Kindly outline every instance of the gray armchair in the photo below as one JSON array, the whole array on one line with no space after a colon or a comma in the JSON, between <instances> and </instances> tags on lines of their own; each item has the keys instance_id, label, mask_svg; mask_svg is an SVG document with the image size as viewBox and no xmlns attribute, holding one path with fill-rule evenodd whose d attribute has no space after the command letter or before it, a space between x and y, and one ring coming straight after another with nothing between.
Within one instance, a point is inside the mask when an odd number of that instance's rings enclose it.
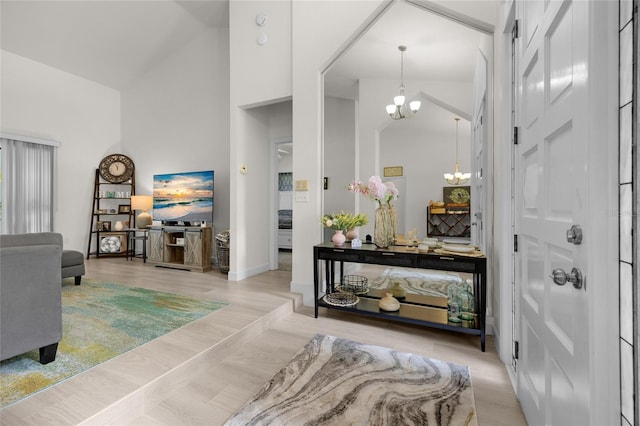
<instances>
[{"instance_id":1,"label":"gray armchair","mask_svg":"<svg viewBox=\"0 0 640 426\"><path fill-rule=\"evenodd\" d=\"M62 336L61 271L62 235L55 233L36 233L32 234L0 235L0 361L39 348L40 363L45 364L55 360L58 344Z\"/></svg>"}]
</instances>

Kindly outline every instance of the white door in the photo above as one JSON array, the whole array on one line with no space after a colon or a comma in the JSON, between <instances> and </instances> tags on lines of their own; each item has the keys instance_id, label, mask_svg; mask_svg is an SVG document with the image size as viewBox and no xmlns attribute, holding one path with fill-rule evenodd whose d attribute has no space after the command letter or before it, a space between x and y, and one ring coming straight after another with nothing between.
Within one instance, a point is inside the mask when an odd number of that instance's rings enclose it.
<instances>
[{"instance_id":1,"label":"white door","mask_svg":"<svg viewBox=\"0 0 640 426\"><path fill-rule=\"evenodd\" d=\"M567 242L566 231L573 225L585 225L587 220L587 149L589 145L587 96L588 78L588 27L589 1L546 1L528 0L518 2L519 30L519 59L517 80L520 96L518 107L518 144L515 149L516 173L516 231L517 235L516 278L521 317L519 334L518 395L528 423L532 425L590 425L590 361L589 339L591 323L588 317L588 294L584 286L578 289L570 282L558 286L550 276L553 270L561 269L567 272L578 267L585 276L589 276L588 249L593 239L585 238L580 245Z\"/></svg>"},{"instance_id":2,"label":"white door","mask_svg":"<svg viewBox=\"0 0 640 426\"><path fill-rule=\"evenodd\" d=\"M471 195L471 242L479 246L482 251L487 252L485 241L484 222L485 190L484 186L485 162L484 147L485 143L483 123L484 121L484 100L481 107L472 123L473 129L472 135L473 141L472 145L473 149L473 173Z\"/></svg>"}]
</instances>

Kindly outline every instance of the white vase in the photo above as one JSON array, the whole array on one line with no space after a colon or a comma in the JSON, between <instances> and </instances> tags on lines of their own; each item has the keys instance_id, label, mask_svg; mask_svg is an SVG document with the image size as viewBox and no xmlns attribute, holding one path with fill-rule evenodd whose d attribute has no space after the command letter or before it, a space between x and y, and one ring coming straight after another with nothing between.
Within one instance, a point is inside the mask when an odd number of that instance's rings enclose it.
<instances>
[{"instance_id":1,"label":"white vase","mask_svg":"<svg viewBox=\"0 0 640 426\"><path fill-rule=\"evenodd\" d=\"M400 302L394 297L393 297L392 293L386 293L386 295L379 300L379 308L382 310L392 312L400 310Z\"/></svg>"},{"instance_id":2,"label":"white vase","mask_svg":"<svg viewBox=\"0 0 640 426\"><path fill-rule=\"evenodd\" d=\"M124 227L121 221L116 221L114 228L116 231L120 231L124 229Z\"/></svg>"}]
</instances>

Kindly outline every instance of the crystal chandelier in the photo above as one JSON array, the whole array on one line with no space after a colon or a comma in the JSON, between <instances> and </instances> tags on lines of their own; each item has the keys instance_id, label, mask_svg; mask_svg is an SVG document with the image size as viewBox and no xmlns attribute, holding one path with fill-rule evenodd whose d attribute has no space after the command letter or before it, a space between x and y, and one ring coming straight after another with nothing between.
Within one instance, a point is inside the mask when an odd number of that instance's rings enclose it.
<instances>
[{"instance_id":1,"label":"crystal chandelier","mask_svg":"<svg viewBox=\"0 0 640 426\"><path fill-rule=\"evenodd\" d=\"M400 95L394 97L394 103L386 106L386 110L390 117L395 120L412 117L420 108L422 102L418 101L412 101L407 105L405 96L404 77L404 53L407 48L403 45L397 47L401 53L401 76Z\"/></svg>"},{"instance_id":2,"label":"crystal chandelier","mask_svg":"<svg viewBox=\"0 0 640 426\"><path fill-rule=\"evenodd\" d=\"M462 185L468 182L471 176L471 173L462 173L459 171L458 152L458 132L459 122L460 118L456 117L455 119L456 123L456 152L455 171L453 174L449 173L444 173L444 179L451 185Z\"/></svg>"}]
</instances>

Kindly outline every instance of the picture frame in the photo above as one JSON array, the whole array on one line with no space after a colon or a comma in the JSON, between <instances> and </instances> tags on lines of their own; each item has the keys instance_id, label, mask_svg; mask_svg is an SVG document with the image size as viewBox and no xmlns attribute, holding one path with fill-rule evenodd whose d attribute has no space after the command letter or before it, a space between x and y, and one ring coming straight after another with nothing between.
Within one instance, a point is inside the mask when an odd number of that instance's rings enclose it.
<instances>
[{"instance_id":1,"label":"picture frame","mask_svg":"<svg viewBox=\"0 0 640 426\"><path fill-rule=\"evenodd\" d=\"M118 254L125 253L127 248L126 249L127 241L126 234L122 233L110 233L106 234L101 234L99 244L99 253L104 254Z\"/></svg>"},{"instance_id":2,"label":"picture frame","mask_svg":"<svg viewBox=\"0 0 640 426\"><path fill-rule=\"evenodd\" d=\"M96 231L111 231L111 222L109 221L97 221L96 224Z\"/></svg>"},{"instance_id":3,"label":"picture frame","mask_svg":"<svg viewBox=\"0 0 640 426\"><path fill-rule=\"evenodd\" d=\"M384 177L399 177L403 176L403 166L394 166L390 167L384 167Z\"/></svg>"},{"instance_id":4,"label":"picture frame","mask_svg":"<svg viewBox=\"0 0 640 426\"><path fill-rule=\"evenodd\" d=\"M444 186L443 189L443 200L446 206L469 206L471 197L471 186Z\"/></svg>"},{"instance_id":5,"label":"picture frame","mask_svg":"<svg viewBox=\"0 0 640 426\"><path fill-rule=\"evenodd\" d=\"M131 208L130 205L126 204L120 204L118 207L118 213L121 214L128 214L131 212Z\"/></svg>"}]
</instances>

